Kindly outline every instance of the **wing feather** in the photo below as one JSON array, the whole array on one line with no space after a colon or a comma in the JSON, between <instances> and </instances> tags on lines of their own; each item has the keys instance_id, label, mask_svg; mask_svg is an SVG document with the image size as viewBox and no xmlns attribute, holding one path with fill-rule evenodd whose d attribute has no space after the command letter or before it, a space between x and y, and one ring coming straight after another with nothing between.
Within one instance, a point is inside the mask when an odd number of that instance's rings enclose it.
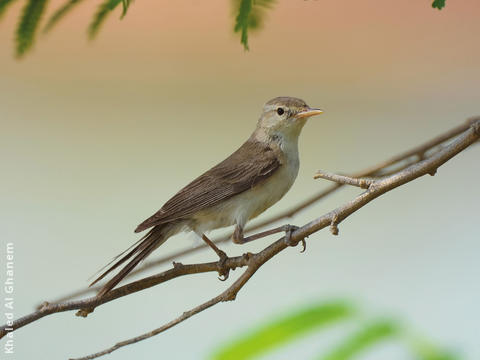
<instances>
[{"instance_id":1,"label":"wing feather","mask_svg":"<svg viewBox=\"0 0 480 360\"><path fill-rule=\"evenodd\" d=\"M214 206L220 202L243 192L251 188L270 176L280 167L281 163L274 150L266 144L250 139L236 151L223 161L194 180L182 189L168 201L164 205L159 211L143 222L136 228L135 232L139 232L154 226L180 219L187 218L199 210Z\"/></svg>"}]
</instances>

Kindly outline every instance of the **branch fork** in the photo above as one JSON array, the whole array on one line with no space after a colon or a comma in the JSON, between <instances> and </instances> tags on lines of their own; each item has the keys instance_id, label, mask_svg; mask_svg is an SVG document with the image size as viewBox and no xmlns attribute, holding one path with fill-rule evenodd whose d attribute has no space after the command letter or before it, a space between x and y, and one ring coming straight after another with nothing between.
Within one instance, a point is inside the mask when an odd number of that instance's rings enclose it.
<instances>
[{"instance_id":1,"label":"branch fork","mask_svg":"<svg viewBox=\"0 0 480 360\"><path fill-rule=\"evenodd\" d=\"M332 234L333 235L338 235L339 233L338 225L339 223L338 214L335 214L332 218L332 220L330 224L330 231Z\"/></svg>"}]
</instances>

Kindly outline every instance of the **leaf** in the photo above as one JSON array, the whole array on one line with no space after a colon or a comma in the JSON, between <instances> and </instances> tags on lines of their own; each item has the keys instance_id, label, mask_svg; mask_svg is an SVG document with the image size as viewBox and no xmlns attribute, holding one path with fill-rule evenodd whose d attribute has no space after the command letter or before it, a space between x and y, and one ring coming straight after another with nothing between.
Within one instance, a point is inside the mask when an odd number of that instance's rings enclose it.
<instances>
[{"instance_id":1,"label":"leaf","mask_svg":"<svg viewBox=\"0 0 480 360\"><path fill-rule=\"evenodd\" d=\"M120 18L121 19L123 19L127 13L129 7L131 2L131 0L122 0L122 5L123 7L122 14Z\"/></svg>"},{"instance_id":2,"label":"leaf","mask_svg":"<svg viewBox=\"0 0 480 360\"><path fill-rule=\"evenodd\" d=\"M33 46L37 29L42 15L46 7L47 0L28 0L28 2L24 8L16 33L16 54L18 58L22 57Z\"/></svg>"},{"instance_id":3,"label":"leaf","mask_svg":"<svg viewBox=\"0 0 480 360\"><path fill-rule=\"evenodd\" d=\"M5 13L7 9L15 0L0 0L0 19L4 13Z\"/></svg>"},{"instance_id":4,"label":"leaf","mask_svg":"<svg viewBox=\"0 0 480 360\"><path fill-rule=\"evenodd\" d=\"M243 44L245 50L249 50L248 41L248 34L249 30L259 29L263 23L265 12L264 10L272 7L274 0L239 0L238 3L238 13L235 21L234 32L241 32L241 44Z\"/></svg>"},{"instance_id":5,"label":"leaf","mask_svg":"<svg viewBox=\"0 0 480 360\"><path fill-rule=\"evenodd\" d=\"M295 312L283 318L274 321L259 328L221 349L214 354L213 359L218 360L241 360L248 359L271 350L303 336L308 333L350 317L356 313L353 307L341 302L336 302L332 303L311 306Z\"/></svg>"},{"instance_id":6,"label":"leaf","mask_svg":"<svg viewBox=\"0 0 480 360\"><path fill-rule=\"evenodd\" d=\"M103 24L107 17L120 3L124 3L124 0L106 0L99 6L98 10L89 26L88 30L88 34L90 39L94 39L100 29L101 25Z\"/></svg>"},{"instance_id":7,"label":"leaf","mask_svg":"<svg viewBox=\"0 0 480 360\"><path fill-rule=\"evenodd\" d=\"M371 347L384 340L397 334L399 329L397 325L393 322L384 320L380 320L370 324L349 338L348 338L334 350L325 356L320 356L319 359L324 360L346 360L351 359L359 353Z\"/></svg>"},{"instance_id":8,"label":"leaf","mask_svg":"<svg viewBox=\"0 0 480 360\"><path fill-rule=\"evenodd\" d=\"M236 24L235 22L234 32L241 31L241 44L243 44L245 50L249 50L248 41L248 18L250 14L252 6L252 0L241 0L238 14L236 18Z\"/></svg>"},{"instance_id":9,"label":"leaf","mask_svg":"<svg viewBox=\"0 0 480 360\"><path fill-rule=\"evenodd\" d=\"M50 31L61 19L77 5L84 0L71 0L69 1L68 1L62 6L51 16L44 29L44 33L46 33Z\"/></svg>"},{"instance_id":10,"label":"leaf","mask_svg":"<svg viewBox=\"0 0 480 360\"><path fill-rule=\"evenodd\" d=\"M411 342L410 347L413 352L418 360L460 360L460 357L450 352L440 349L426 340L416 338Z\"/></svg>"},{"instance_id":11,"label":"leaf","mask_svg":"<svg viewBox=\"0 0 480 360\"><path fill-rule=\"evenodd\" d=\"M436 8L440 10L445 7L445 4L446 0L434 0L431 7Z\"/></svg>"}]
</instances>

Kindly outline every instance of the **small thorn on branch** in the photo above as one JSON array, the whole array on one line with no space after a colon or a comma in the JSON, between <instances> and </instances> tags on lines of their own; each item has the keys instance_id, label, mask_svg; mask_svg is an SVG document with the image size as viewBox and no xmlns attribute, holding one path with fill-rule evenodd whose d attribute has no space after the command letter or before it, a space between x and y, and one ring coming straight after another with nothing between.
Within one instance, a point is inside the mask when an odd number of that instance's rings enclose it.
<instances>
[{"instance_id":1,"label":"small thorn on branch","mask_svg":"<svg viewBox=\"0 0 480 360\"><path fill-rule=\"evenodd\" d=\"M472 127L474 131L477 136L480 136L480 117L474 117L467 120L471 123L471 127Z\"/></svg>"},{"instance_id":2,"label":"small thorn on branch","mask_svg":"<svg viewBox=\"0 0 480 360\"><path fill-rule=\"evenodd\" d=\"M338 223L338 217L339 216L335 215L332 220L330 224L330 231L333 235L337 235L339 234Z\"/></svg>"},{"instance_id":3,"label":"small thorn on branch","mask_svg":"<svg viewBox=\"0 0 480 360\"><path fill-rule=\"evenodd\" d=\"M244 253L242 256L245 260L246 261L248 262L252 257L254 255L250 252L246 252L248 253Z\"/></svg>"},{"instance_id":4,"label":"small thorn on branch","mask_svg":"<svg viewBox=\"0 0 480 360\"><path fill-rule=\"evenodd\" d=\"M338 235L339 233L338 225L334 223L331 223L330 228L331 233L334 235Z\"/></svg>"},{"instance_id":5,"label":"small thorn on branch","mask_svg":"<svg viewBox=\"0 0 480 360\"><path fill-rule=\"evenodd\" d=\"M50 304L49 302L45 301L43 302L39 305L37 306L37 310L40 311L42 311L46 309Z\"/></svg>"},{"instance_id":6,"label":"small thorn on branch","mask_svg":"<svg viewBox=\"0 0 480 360\"><path fill-rule=\"evenodd\" d=\"M173 267L177 269L178 268L182 267L184 265L180 262L177 262L173 261L172 263Z\"/></svg>"},{"instance_id":7,"label":"small thorn on branch","mask_svg":"<svg viewBox=\"0 0 480 360\"><path fill-rule=\"evenodd\" d=\"M238 294L235 293L230 293L232 294L227 294L222 301L225 302L230 301L234 301L236 299L236 295Z\"/></svg>"},{"instance_id":8,"label":"small thorn on branch","mask_svg":"<svg viewBox=\"0 0 480 360\"><path fill-rule=\"evenodd\" d=\"M81 309L75 314L76 316L85 318L91 313L94 311L94 308L88 308L84 309Z\"/></svg>"},{"instance_id":9,"label":"small thorn on branch","mask_svg":"<svg viewBox=\"0 0 480 360\"><path fill-rule=\"evenodd\" d=\"M336 174L320 170L314 175L314 179L322 178L323 179L332 181L341 184L356 186L364 189L368 189L375 181L375 180L363 178L355 178L347 176L341 175Z\"/></svg>"}]
</instances>

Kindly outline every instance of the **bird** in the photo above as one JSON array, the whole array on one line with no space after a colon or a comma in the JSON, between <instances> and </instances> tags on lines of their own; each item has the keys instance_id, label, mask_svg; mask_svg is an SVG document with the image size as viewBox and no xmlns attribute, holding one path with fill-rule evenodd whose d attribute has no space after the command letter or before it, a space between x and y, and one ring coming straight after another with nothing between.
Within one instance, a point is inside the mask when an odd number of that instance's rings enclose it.
<instances>
[{"instance_id":1,"label":"bird","mask_svg":"<svg viewBox=\"0 0 480 360\"><path fill-rule=\"evenodd\" d=\"M302 129L310 117L323 113L322 109L309 107L303 100L293 97L280 96L272 99L264 104L262 113L252 134L239 148L224 160L201 175L180 190L155 213L137 226L135 233L149 231L129 248L117 256L101 270L107 269L89 285L94 285L121 265L126 264L100 290L96 295L101 297L110 291L142 261L169 238L181 232L192 231L200 237L224 259L226 255L211 242L205 234L211 230L235 225L232 237L233 243L242 244L278 232L285 232L288 236L296 227L287 225L245 237L244 228L247 222L256 217L276 203L288 192L298 175L299 167L298 139Z\"/></svg>"}]
</instances>

